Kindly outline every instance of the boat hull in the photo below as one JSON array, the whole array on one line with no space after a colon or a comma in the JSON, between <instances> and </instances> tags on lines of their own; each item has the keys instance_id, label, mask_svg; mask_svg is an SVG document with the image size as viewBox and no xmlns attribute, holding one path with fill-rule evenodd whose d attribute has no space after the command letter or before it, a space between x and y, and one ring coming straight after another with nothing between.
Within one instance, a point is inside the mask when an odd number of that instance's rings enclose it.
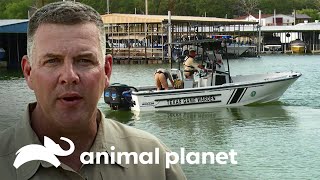
<instances>
[{"instance_id":1,"label":"boat hull","mask_svg":"<svg viewBox=\"0 0 320 180\"><path fill-rule=\"evenodd\" d=\"M289 86L297 80L302 75L298 73L293 73L285 77L269 79L264 79L263 81L250 83L230 83L218 86L214 86L194 88L163 91L155 91L133 92L132 95L132 100L134 101L134 105L130 110L137 111L163 111L185 109L216 107L227 107L248 105L258 103L266 103L278 100L283 93L287 90Z\"/></svg>"},{"instance_id":2,"label":"boat hull","mask_svg":"<svg viewBox=\"0 0 320 180\"><path fill-rule=\"evenodd\" d=\"M228 54L232 54L238 56L240 56L245 52L251 48L255 46L245 46L233 45L235 46L231 45L229 46L228 47Z\"/></svg>"},{"instance_id":3,"label":"boat hull","mask_svg":"<svg viewBox=\"0 0 320 180\"><path fill-rule=\"evenodd\" d=\"M305 46L291 46L291 49L292 53L305 53Z\"/></svg>"}]
</instances>

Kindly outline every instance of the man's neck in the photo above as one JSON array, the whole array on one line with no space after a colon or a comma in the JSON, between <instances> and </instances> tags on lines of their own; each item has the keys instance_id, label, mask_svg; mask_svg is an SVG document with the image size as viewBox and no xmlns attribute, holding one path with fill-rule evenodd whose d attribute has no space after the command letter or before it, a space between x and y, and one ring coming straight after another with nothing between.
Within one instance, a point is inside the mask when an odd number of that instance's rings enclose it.
<instances>
[{"instance_id":1,"label":"man's neck","mask_svg":"<svg viewBox=\"0 0 320 180\"><path fill-rule=\"evenodd\" d=\"M75 147L75 151L70 155L66 157L57 157L61 162L67 165L76 171L80 170L82 164L80 158L81 153L85 152L90 151L91 146L92 146L98 131L98 126L101 120L101 116L99 111L97 111L88 122L85 127L79 127L78 128L76 124L72 129L68 129L62 128L55 124L48 122L55 122L47 119L43 115L43 114L38 112L34 110L31 115L30 120L31 118L31 125L33 129L42 143L43 144L44 135L53 140L55 143L59 144L62 149L67 150L70 148L68 143L60 140L61 137L65 137L69 139L74 143Z\"/></svg>"}]
</instances>

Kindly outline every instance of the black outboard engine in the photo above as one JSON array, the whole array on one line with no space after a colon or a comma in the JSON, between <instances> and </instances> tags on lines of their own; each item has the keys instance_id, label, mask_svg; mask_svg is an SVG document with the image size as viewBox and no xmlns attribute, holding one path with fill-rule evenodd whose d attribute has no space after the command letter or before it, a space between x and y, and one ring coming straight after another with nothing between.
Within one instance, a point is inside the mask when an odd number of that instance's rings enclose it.
<instances>
[{"instance_id":1,"label":"black outboard engine","mask_svg":"<svg viewBox=\"0 0 320 180\"><path fill-rule=\"evenodd\" d=\"M136 88L129 86L128 86L124 84L115 83L111 84L106 90L105 88L104 95L104 99L105 103L109 104L110 108L114 110L130 110L130 109L134 104L134 102L132 100L131 94L132 90L136 90L137 92Z\"/></svg>"}]
</instances>

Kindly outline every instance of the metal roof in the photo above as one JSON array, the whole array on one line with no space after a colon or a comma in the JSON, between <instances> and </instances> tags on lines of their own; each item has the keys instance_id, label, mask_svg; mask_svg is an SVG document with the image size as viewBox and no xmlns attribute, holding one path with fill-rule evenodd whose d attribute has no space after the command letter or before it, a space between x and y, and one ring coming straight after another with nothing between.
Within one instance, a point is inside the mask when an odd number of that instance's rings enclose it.
<instances>
[{"instance_id":1,"label":"metal roof","mask_svg":"<svg viewBox=\"0 0 320 180\"><path fill-rule=\"evenodd\" d=\"M296 14L296 19L311 19L311 17L305 14Z\"/></svg>"},{"instance_id":2,"label":"metal roof","mask_svg":"<svg viewBox=\"0 0 320 180\"><path fill-rule=\"evenodd\" d=\"M0 20L0 33L27 33L28 19L9 19L7 20Z\"/></svg>"},{"instance_id":3,"label":"metal roof","mask_svg":"<svg viewBox=\"0 0 320 180\"><path fill-rule=\"evenodd\" d=\"M301 23L294 26L262 26L261 29L262 32L295 32L312 31L320 31L320 23Z\"/></svg>"},{"instance_id":4,"label":"metal roof","mask_svg":"<svg viewBox=\"0 0 320 180\"><path fill-rule=\"evenodd\" d=\"M166 15L152 15L130 14L124 14L112 13L114 14L109 14L101 15L102 19L105 24L129 24L152 23L159 24L168 22L168 16ZM187 22L193 23L212 24L257 24L257 22L250 22L242 20L228 19L223 18L207 17L185 16L171 16L171 19L172 23Z\"/></svg>"},{"instance_id":5,"label":"metal roof","mask_svg":"<svg viewBox=\"0 0 320 180\"><path fill-rule=\"evenodd\" d=\"M261 26L261 32L309 32L316 31L320 32L320 23L314 22L316 23L301 23L294 26ZM232 32L237 31L246 32L250 32L257 31L256 27L253 28L248 26L245 26L239 30L236 28L232 27L225 29L223 28L225 27L220 27L220 32Z\"/></svg>"}]
</instances>

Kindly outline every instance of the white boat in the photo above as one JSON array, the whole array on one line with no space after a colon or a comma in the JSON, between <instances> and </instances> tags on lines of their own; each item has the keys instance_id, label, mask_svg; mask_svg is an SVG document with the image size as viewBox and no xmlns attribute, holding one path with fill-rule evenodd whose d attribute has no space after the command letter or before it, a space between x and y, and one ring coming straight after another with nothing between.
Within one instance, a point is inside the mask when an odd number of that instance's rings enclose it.
<instances>
[{"instance_id":1,"label":"white boat","mask_svg":"<svg viewBox=\"0 0 320 180\"><path fill-rule=\"evenodd\" d=\"M125 85L116 84L105 91L105 100L113 109L126 108L135 111L166 111L184 109L189 109L215 107L225 107L240 106L254 104L266 103L278 100L281 96L301 75L301 73L293 72L280 72L264 74L242 75L230 76L229 68L223 66L229 62L223 62L221 54L212 53L218 51L209 49L207 56L207 66L208 72L200 72L197 79L183 79L183 70L175 69L171 69L172 75L176 82L183 81L185 86L181 89L173 89L157 91L155 86L130 87ZM208 47L212 47L212 43L203 48L208 50Z\"/></svg>"},{"instance_id":2,"label":"white boat","mask_svg":"<svg viewBox=\"0 0 320 180\"><path fill-rule=\"evenodd\" d=\"M282 52L282 45L265 45L263 46L264 52L276 53L274 52Z\"/></svg>"},{"instance_id":3,"label":"white boat","mask_svg":"<svg viewBox=\"0 0 320 180\"><path fill-rule=\"evenodd\" d=\"M228 54L229 54L233 55L237 57L237 56L241 56L242 55L251 48L251 49L256 47L257 46L248 45L232 44L228 44L227 46L228 50Z\"/></svg>"}]
</instances>

